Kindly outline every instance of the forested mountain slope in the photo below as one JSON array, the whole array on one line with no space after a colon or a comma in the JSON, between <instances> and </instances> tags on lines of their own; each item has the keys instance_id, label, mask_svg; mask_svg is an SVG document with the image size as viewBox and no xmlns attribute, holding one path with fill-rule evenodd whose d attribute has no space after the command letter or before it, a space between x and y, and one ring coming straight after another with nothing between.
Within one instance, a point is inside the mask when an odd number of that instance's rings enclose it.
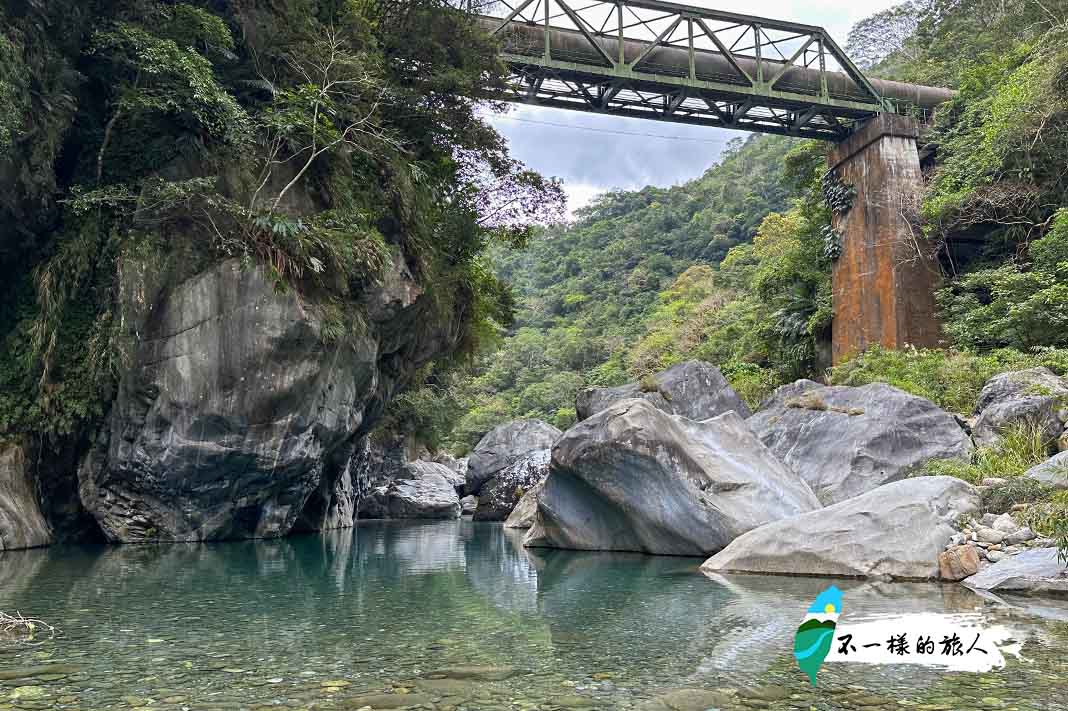
<instances>
[{"instance_id":1,"label":"forested mountain slope","mask_svg":"<svg viewBox=\"0 0 1068 711\"><path fill-rule=\"evenodd\" d=\"M524 251L495 251L494 258L500 277L513 285L518 301L517 322L499 350L479 362L472 377L441 390L468 408L456 431L458 438L469 442L498 421L523 416L542 418L564 428L574 419L574 394L586 384L617 384L649 368L633 359L632 348L641 340L651 320L673 297L662 295L680 275L700 264L707 270L721 262L732 248L752 241L766 215L786 210L798 189L796 175L788 175L784 167L791 149L798 155L796 142L781 137L753 137L732 142L720 160L698 179L667 189L649 187L637 192L614 192L603 195L579 212L573 225L544 229ZM703 282L692 288L705 289Z\"/></svg>"}]
</instances>

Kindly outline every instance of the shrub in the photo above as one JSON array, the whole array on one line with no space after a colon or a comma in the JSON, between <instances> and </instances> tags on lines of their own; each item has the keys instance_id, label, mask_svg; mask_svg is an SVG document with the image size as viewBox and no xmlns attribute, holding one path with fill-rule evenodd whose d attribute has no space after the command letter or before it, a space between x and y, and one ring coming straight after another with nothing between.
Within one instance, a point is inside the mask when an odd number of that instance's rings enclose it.
<instances>
[{"instance_id":1,"label":"shrub","mask_svg":"<svg viewBox=\"0 0 1068 711\"><path fill-rule=\"evenodd\" d=\"M1049 443L1040 428L1026 425L1006 431L994 447L982 447L975 450L970 461L950 460L942 460L930 462L926 465L924 473L930 475L947 475L962 479L973 484L980 484L986 477L1011 478L1018 477L1030 468L1047 459Z\"/></svg>"},{"instance_id":2,"label":"shrub","mask_svg":"<svg viewBox=\"0 0 1068 711\"><path fill-rule=\"evenodd\" d=\"M784 383L776 371L748 362L731 361L722 366L721 371L737 394L743 399L750 408L757 409L764 399L769 396L773 390Z\"/></svg>"},{"instance_id":3,"label":"shrub","mask_svg":"<svg viewBox=\"0 0 1068 711\"><path fill-rule=\"evenodd\" d=\"M1015 505L1039 502L1048 497L1051 492L1051 488L1036 480L1026 477L1016 477L1003 485L994 487L988 492L984 494L982 504L984 510L997 513L1009 512Z\"/></svg>"},{"instance_id":4,"label":"shrub","mask_svg":"<svg viewBox=\"0 0 1068 711\"><path fill-rule=\"evenodd\" d=\"M1059 553L1059 560L1063 563L1068 564L1068 492L1063 491L1052 495L1049 500L1028 508L1024 516L1025 521L1036 533L1053 538Z\"/></svg>"},{"instance_id":5,"label":"shrub","mask_svg":"<svg viewBox=\"0 0 1068 711\"><path fill-rule=\"evenodd\" d=\"M895 351L875 347L832 369L829 374L830 384L856 386L877 382L886 383L912 394L929 399L944 409L960 413L972 413L984 383L998 373L1040 366L1044 366L1061 375L1068 371L1068 349L1040 348L1027 353L1011 349L998 349L981 355L967 351L911 348Z\"/></svg>"}]
</instances>

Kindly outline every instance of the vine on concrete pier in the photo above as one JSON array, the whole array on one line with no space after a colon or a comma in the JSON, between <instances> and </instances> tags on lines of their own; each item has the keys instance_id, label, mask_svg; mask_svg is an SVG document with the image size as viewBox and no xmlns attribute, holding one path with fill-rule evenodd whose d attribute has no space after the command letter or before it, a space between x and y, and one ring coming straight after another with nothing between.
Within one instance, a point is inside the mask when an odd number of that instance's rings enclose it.
<instances>
[{"instance_id":1,"label":"vine on concrete pier","mask_svg":"<svg viewBox=\"0 0 1068 711\"><path fill-rule=\"evenodd\" d=\"M819 180L825 203L835 215L844 215L852 208L856 195L856 190L854 186L844 182L835 170L828 170Z\"/></svg>"},{"instance_id":2,"label":"vine on concrete pier","mask_svg":"<svg viewBox=\"0 0 1068 711\"><path fill-rule=\"evenodd\" d=\"M840 257L843 247L843 237L841 232L831 225L825 225L821 230L821 234L823 242L822 254L827 260L834 261Z\"/></svg>"}]
</instances>

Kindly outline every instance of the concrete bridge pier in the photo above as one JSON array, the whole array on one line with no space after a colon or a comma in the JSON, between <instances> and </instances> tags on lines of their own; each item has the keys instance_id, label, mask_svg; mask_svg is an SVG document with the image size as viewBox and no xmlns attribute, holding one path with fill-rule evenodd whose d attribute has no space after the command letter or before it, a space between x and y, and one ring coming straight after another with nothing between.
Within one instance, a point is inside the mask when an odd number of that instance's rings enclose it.
<instances>
[{"instance_id":1,"label":"concrete bridge pier","mask_svg":"<svg viewBox=\"0 0 1068 711\"><path fill-rule=\"evenodd\" d=\"M851 209L834 217L834 225L842 236L842 250L832 272L834 315L832 330L832 360L836 365L848 357L877 344L893 350L910 344L919 347L936 346L942 336L935 310L934 292L941 276L933 253L917 232L922 179L917 143L919 125L913 118L881 113L836 147L828 157L829 166L845 184L851 184L857 192Z\"/></svg>"}]
</instances>

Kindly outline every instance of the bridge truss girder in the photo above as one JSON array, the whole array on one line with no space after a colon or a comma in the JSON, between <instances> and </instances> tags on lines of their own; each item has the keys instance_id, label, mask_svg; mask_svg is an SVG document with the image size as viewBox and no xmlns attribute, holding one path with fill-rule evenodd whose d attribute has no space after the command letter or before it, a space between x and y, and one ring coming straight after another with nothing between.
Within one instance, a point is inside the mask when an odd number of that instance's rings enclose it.
<instances>
[{"instance_id":1,"label":"bridge truss girder","mask_svg":"<svg viewBox=\"0 0 1068 711\"><path fill-rule=\"evenodd\" d=\"M501 39L503 58L513 74L508 100L593 112L834 140L848 136L858 124L876 114L897 109L893 103L883 98L822 28L653 0L499 0L502 16L481 16L482 25Z\"/></svg>"},{"instance_id":2,"label":"bridge truss girder","mask_svg":"<svg viewBox=\"0 0 1068 711\"><path fill-rule=\"evenodd\" d=\"M544 67L524 62L508 61L511 69L509 99L516 102L583 111L673 122L838 141L851 133L856 122L874 115L872 111L851 112L848 117L841 117L841 111L823 111L798 102L764 100L749 98L742 99L735 94L702 87L678 86L671 82L637 81L599 76L593 73L561 71L557 66Z\"/></svg>"}]
</instances>

